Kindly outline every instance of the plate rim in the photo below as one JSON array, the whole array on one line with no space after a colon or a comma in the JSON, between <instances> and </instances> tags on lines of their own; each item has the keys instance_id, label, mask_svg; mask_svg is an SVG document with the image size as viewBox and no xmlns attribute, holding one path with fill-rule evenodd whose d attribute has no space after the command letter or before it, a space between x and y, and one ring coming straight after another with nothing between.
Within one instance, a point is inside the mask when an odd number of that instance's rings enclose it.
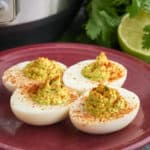
<instances>
[{"instance_id":1,"label":"plate rim","mask_svg":"<svg viewBox=\"0 0 150 150\"><path fill-rule=\"evenodd\" d=\"M150 68L150 64L145 62L142 60L127 53L125 53L125 52L118 49L106 47L100 45L90 44L83 43L79 43L67 42L69 43L63 42L49 42L45 43L40 43L30 44L19 46L13 48L3 49L5 50L0 50L0 57L6 55L10 53L14 53L20 51L22 48L24 51L28 50L34 50L32 49L41 47L46 48L71 48L69 47L76 48L82 48L82 50L90 49L92 48L106 50L110 52L111 54L112 52L110 51L115 51L115 54L119 55L123 55L127 58L134 62L136 62L143 65L148 67L149 68Z\"/></svg>"}]
</instances>

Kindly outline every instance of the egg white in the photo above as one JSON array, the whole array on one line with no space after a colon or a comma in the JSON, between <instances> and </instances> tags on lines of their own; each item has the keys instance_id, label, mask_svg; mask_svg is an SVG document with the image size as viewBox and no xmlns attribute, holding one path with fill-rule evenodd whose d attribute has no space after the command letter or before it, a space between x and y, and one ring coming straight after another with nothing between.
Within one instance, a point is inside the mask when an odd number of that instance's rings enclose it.
<instances>
[{"instance_id":1,"label":"egg white","mask_svg":"<svg viewBox=\"0 0 150 150\"><path fill-rule=\"evenodd\" d=\"M25 61L20 63L19 63L13 66L12 66L6 70L4 72L2 76L2 82L5 87L5 88L11 92L13 92L16 88L21 86L23 85L34 84L32 83L37 84L38 84L44 81L41 81L30 79L24 75L23 70L26 66L27 64L31 62L32 61ZM66 65L62 64L64 63L56 62L59 64L65 69L67 68Z\"/></svg>"},{"instance_id":2,"label":"egg white","mask_svg":"<svg viewBox=\"0 0 150 150\"><path fill-rule=\"evenodd\" d=\"M64 73L63 77L63 81L65 85L71 88L76 90L80 93L84 92L95 87L100 83L96 81L93 81L83 76L81 72L84 67L96 61L94 60L85 60L68 67L68 68ZM110 82L108 81L103 84L107 85L116 86L121 87L124 83L127 77L127 69L122 65L116 62L112 61L111 62L117 65L124 71L124 75L118 79L114 80Z\"/></svg>"},{"instance_id":3,"label":"egg white","mask_svg":"<svg viewBox=\"0 0 150 150\"><path fill-rule=\"evenodd\" d=\"M82 96L76 101L74 102L70 108L69 113L70 119L72 123L75 127L81 131L92 134L106 134L121 130L122 129L129 125L135 118L139 110L140 106L140 100L138 96L134 93L128 90L121 88L117 88L116 86L116 88L119 92L132 107L133 105L134 109L132 111L127 114L126 114L120 118L115 119L102 122L97 119L93 119L93 117L92 116L90 120L90 116L88 119L83 116L85 115L82 115L84 111L83 110L83 106L84 102L83 97L87 96L88 94L88 92ZM137 107L134 107L135 106Z\"/></svg>"},{"instance_id":4,"label":"egg white","mask_svg":"<svg viewBox=\"0 0 150 150\"><path fill-rule=\"evenodd\" d=\"M28 124L33 125L39 126L46 125L50 125L58 122L66 118L68 114L69 108L71 104L71 103L59 105L42 105L37 103L32 100L33 99L23 92L22 88L17 88L13 93L10 100L10 106L12 111L17 118L22 121Z\"/></svg>"}]
</instances>

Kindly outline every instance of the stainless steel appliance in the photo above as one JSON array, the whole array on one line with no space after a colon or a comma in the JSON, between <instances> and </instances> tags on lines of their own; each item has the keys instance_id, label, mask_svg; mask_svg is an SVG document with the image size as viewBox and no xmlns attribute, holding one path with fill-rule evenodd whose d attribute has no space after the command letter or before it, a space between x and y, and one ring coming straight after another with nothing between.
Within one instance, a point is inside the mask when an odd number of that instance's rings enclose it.
<instances>
[{"instance_id":1,"label":"stainless steel appliance","mask_svg":"<svg viewBox=\"0 0 150 150\"><path fill-rule=\"evenodd\" d=\"M66 28L72 20L75 15L79 9L83 0L0 0L0 49L3 49L15 46L26 44L44 42L52 41L56 39Z\"/></svg>"}]
</instances>

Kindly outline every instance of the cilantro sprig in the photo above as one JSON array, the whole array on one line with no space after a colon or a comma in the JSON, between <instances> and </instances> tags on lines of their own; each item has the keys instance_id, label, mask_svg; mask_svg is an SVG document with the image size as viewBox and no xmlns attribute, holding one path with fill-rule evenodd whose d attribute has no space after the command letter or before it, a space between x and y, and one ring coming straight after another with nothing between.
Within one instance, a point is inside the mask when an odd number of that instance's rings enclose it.
<instances>
[{"instance_id":1,"label":"cilantro sprig","mask_svg":"<svg viewBox=\"0 0 150 150\"><path fill-rule=\"evenodd\" d=\"M117 36L116 35L117 27L120 21L121 17L121 15L125 12L125 8L128 6L129 2L129 0L90 0L87 7L88 18L87 22L85 26L87 36L92 40L96 42L95 43L103 45L110 47L114 44L115 41Z\"/></svg>"},{"instance_id":2,"label":"cilantro sprig","mask_svg":"<svg viewBox=\"0 0 150 150\"><path fill-rule=\"evenodd\" d=\"M79 31L71 32L68 36L68 32L63 38L63 41L73 41L77 42L90 43L102 45L108 47L112 47L114 48L118 46L119 44L118 45L117 29L120 23L122 17L127 13L129 13L131 17L135 17L141 11L143 11L150 12L150 0L85 0L84 5L85 10L84 13L85 15L84 20L81 24L81 25L77 24ZM147 50L149 46L148 41L148 35L146 30L144 37L143 35L143 47Z\"/></svg>"},{"instance_id":3,"label":"cilantro sprig","mask_svg":"<svg viewBox=\"0 0 150 150\"><path fill-rule=\"evenodd\" d=\"M135 17L140 11L146 11L150 12L150 0L132 0L132 2L130 6L128 6L127 10L129 13L131 17Z\"/></svg>"},{"instance_id":4,"label":"cilantro sprig","mask_svg":"<svg viewBox=\"0 0 150 150\"><path fill-rule=\"evenodd\" d=\"M97 44L103 45L108 47L112 47L116 44L117 40L117 28L123 15L128 12L129 13L131 17L135 17L140 11L146 11L150 12L150 0L90 0L88 1L87 10L88 18L86 23L85 26L86 36ZM143 41L146 41L142 44L146 45L143 47L147 48L148 46L147 42L148 40L148 34L145 39L145 36Z\"/></svg>"}]
</instances>

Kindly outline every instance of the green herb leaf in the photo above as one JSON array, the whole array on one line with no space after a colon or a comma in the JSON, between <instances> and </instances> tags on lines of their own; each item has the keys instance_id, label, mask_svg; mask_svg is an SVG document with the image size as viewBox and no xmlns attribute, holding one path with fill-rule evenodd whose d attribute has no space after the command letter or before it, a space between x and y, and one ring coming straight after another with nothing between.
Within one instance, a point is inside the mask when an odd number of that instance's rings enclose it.
<instances>
[{"instance_id":1,"label":"green herb leaf","mask_svg":"<svg viewBox=\"0 0 150 150\"><path fill-rule=\"evenodd\" d=\"M130 15L130 17L133 17L137 15L140 10L141 6L141 2L138 0L132 0L132 3L127 9Z\"/></svg>"},{"instance_id":2,"label":"green herb leaf","mask_svg":"<svg viewBox=\"0 0 150 150\"><path fill-rule=\"evenodd\" d=\"M141 0L141 6L143 10L150 12L150 0Z\"/></svg>"},{"instance_id":3,"label":"green herb leaf","mask_svg":"<svg viewBox=\"0 0 150 150\"><path fill-rule=\"evenodd\" d=\"M146 25L143 30L144 34L143 35L142 47L147 50L150 50L150 25Z\"/></svg>"},{"instance_id":4,"label":"green herb leaf","mask_svg":"<svg viewBox=\"0 0 150 150\"><path fill-rule=\"evenodd\" d=\"M110 0L104 0L106 1L100 0L93 0L89 3L88 8L88 10L89 18L86 25L85 30L86 28L86 34L93 40L98 44L104 45L110 47L113 45L114 39L114 30L115 32L117 31L117 27L120 21L120 18L117 13L116 9L114 6L114 1ZM118 3L116 2L120 0L115 0L117 6L119 5L117 5Z\"/></svg>"},{"instance_id":5,"label":"green herb leaf","mask_svg":"<svg viewBox=\"0 0 150 150\"><path fill-rule=\"evenodd\" d=\"M131 17L135 17L140 11L146 11L150 12L150 0L132 0L131 6L130 4L127 9Z\"/></svg>"},{"instance_id":6,"label":"green herb leaf","mask_svg":"<svg viewBox=\"0 0 150 150\"><path fill-rule=\"evenodd\" d=\"M91 39L94 40L97 38L101 31L101 27L100 29L99 27L93 18L90 18L86 26L86 30L88 37L89 35Z\"/></svg>"}]
</instances>

